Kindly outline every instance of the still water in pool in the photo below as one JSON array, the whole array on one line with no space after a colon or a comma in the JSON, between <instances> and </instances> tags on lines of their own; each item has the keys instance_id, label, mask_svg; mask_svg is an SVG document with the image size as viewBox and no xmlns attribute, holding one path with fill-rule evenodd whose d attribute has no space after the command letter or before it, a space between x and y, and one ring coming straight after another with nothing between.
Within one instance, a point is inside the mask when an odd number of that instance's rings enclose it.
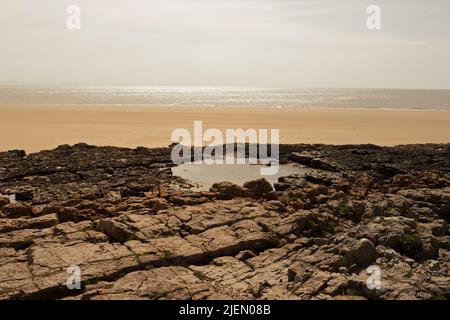
<instances>
[{"instance_id":1,"label":"still water in pool","mask_svg":"<svg viewBox=\"0 0 450 320\"><path fill-rule=\"evenodd\" d=\"M293 174L304 174L311 171L311 169L292 164L286 165L280 165L277 175L262 176L261 174L260 165L241 164L215 164L209 165L202 163L197 163L192 163L182 164L172 168L173 175L186 179L192 182L197 186L192 189L199 191L208 190L216 182L228 181L242 186L245 182L263 177L269 181L272 185L277 182L279 177L286 176Z\"/></svg>"}]
</instances>

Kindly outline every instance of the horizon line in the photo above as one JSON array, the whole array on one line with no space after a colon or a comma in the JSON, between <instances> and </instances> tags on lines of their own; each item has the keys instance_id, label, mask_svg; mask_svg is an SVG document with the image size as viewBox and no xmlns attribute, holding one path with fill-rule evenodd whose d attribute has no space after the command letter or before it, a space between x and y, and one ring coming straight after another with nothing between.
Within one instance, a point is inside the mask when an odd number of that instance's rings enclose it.
<instances>
[{"instance_id":1,"label":"horizon line","mask_svg":"<svg viewBox=\"0 0 450 320\"><path fill-rule=\"evenodd\" d=\"M418 90L441 91L448 91L450 88L441 88L407 87L386 87L342 86L267 86L245 85L197 85L175 84L170 85L166 84L157 85L153 84L116 84L72 83L40 83L32 82L10 81L0 81L0 86L19 86L42 87L67 87L71 86L76 87L151 87L156 88L161 87L168 88L172 87L187 88L238 88L261 89L355 89L362 90L366 89L385 90Z\"/></svg>"}]
</instances>

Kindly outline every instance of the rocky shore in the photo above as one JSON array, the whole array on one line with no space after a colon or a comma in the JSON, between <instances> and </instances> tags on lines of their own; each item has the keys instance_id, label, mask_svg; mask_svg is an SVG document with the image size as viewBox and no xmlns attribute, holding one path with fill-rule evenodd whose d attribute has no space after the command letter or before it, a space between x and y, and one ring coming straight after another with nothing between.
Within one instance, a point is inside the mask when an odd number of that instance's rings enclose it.
<instances>
[{"instance_id":1,"label":"rocky shore","mask_svg":"<svg viewBox=\"0 0 450 320\"><path fill-rule=\"evenodd\" d=\"M281 163L293 162L317 169L307 174L283 177L273 186L263 179L248 182L242 186L227 182L218 182L207 192L191 192L188 182L171 174L170 149L97 147L79 144L27 155L19 150L0 153L0 299L399 299L450 299L450 144L409 145L394 147L367 145L332 146L326 145L280 145ZM80 268L81 290L67 288L67 268L74 265ZM381 288L368 288L368 266L378 266L381 278Z\"/></svg>"}]
</instances>

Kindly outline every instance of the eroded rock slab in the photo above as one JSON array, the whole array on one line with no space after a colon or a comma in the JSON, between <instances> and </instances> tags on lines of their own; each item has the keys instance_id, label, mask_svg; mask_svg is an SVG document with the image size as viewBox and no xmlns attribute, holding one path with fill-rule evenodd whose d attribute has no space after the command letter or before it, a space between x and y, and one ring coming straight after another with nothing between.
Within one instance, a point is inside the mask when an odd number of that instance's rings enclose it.
<instances>
[{"instance_id":1,"label":"eroded rock slab","mask_svg":"<svg viewBox=\"0 0 450 320\"><path fill-rule=\"evenodd\" d=\"M273 187L263 179L251 181L242 186L218 181L209 192L196 192L189 189L190 183L171 175L170 149L93 147L83 143L29 155L21 151L0 152L0 299L322 299L344 300L367 299L450 299L450 145L416 145L387 148L372 146L280 145L280 161L307 165L318 170L280 178ZM380 287L370 287L366 283L375 270L380 274ZM68 287L74 269L79 271L80 289Z\"/></svg>"}]
</instances>

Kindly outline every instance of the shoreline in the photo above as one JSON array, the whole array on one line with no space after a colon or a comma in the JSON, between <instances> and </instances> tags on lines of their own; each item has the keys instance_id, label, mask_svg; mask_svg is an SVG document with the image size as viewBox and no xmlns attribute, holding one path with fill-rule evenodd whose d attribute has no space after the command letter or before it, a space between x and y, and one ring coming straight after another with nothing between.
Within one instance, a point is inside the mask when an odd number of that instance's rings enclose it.
<instances>
[{"instance_id":1,"label":"shoreline","mask_svg":"<svg viewBox=\"0 0 450 320\"><path fill-rule=\"evenodd\" d=\"M170 135L174 129L183 128L193 131L193 121L202 120L204 124L204 131L208 128L218 128L224 132L226 128L234 129L241 128L269 129L276 128L280 129L280 144L309 143L338 144L374 144L382 146L392 146L404 144L443 143L450 143L450 111L442 110L354 109L274 107L177 107L81 105L0 105L0 151L23 149L28 153L51 149L63 144L75 144L81 142L99 146L138 147L164 147L170 144Z\"/></svg>"},{"instance_id":2,"label":"shoreline","mask_svg":"<svg viewBox=\"0 0 450 320\"><path fill-rule=\"evenodd\" d=\"M354 110L363 111L413 111L446 112L450 112L450 107L447 109L425 108L408 108L404 107L397 108L375 107L303 107L299 106L295 107L291 106L263 106L257 105L253 106L243 105L222 105L218 106L192 105L160 105L138 104L89 104L91 103L83 104L8 104L0 103L0 112L2 108L12 108L10 107L19 108L120 108L125 110L140 109L171 109L175 108L184 110L189 109L200 109L204 110L213 109L247 109L251 110L253 109L260 110L258 109L277 110L314 110L323 111L327 110L348 111Z\"/></svg>"}]
</instances>

